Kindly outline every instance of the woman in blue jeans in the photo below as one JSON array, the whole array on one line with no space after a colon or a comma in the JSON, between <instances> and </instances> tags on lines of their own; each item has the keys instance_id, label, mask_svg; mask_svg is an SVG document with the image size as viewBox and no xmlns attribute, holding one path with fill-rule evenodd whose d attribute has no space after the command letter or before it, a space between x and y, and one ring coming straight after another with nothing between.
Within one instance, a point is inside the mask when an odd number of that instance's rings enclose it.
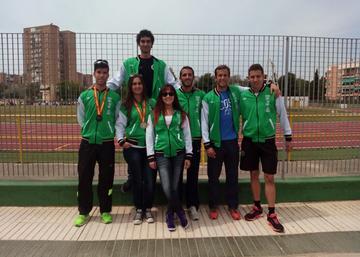
<instances>
[{"instance_id":1,"label":"woman in blue jeans","mask_svg":"<svg viewBox=\"0 0 360 257\"><path fill-rule=\"evenodd\" d=\"M143 217L148 223L153 223L154 219L152 215L151 210L153 203L155 182L156 180L156 170L151 170L147 163L147 159L145 143L145 131L147 124L146 122L148 117L151 112L151 107L154 103L146 98L144 88L144 83L141 74L136 74L131 76L128 83L128 93L126 98L120 109L119 118L119 131L116 132L118 141L123 150L124 158L128 164L133 176L132 183L133 195L133 199L136 210L133 221L134 225L142 224Z\"/></svg>"},{"instance_id":2,"label":"woman in blue jeans","mask_svg":"<svg viewBox=\"0 0 360 257\"><path fill-rule=\"evenodd\" d=\"M183 228L188 228L188 222L180 201L179 194L179 182L183 167L187 170L190 166L190 162L192 155L192 143L189 122L185 112L181 109L174 87L167 83L160 91L156 104L152 113L148 118L148 122L146 132L146 143L147 153L150 169L159 169L160 178L163 190L166 196L168 203L168 208L166 216L166 221L169 231L175 231L176 229L174 222L174 214L176 213L179 218L180 223Z\"/></svg>"}]
</instances>

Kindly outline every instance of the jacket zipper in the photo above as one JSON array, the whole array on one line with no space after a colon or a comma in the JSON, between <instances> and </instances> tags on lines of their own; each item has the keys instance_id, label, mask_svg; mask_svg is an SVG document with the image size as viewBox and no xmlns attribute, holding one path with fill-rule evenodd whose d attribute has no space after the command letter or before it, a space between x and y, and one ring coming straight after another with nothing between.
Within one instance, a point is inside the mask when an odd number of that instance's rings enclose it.
<instances>
[{"instance_id":1,"label":"jacket zipper","mask_svg":"<svg viewBox=\"0 0 360 257\"><path fill-rule=\"evenodd\" d=\"M258 98L256 95L256 106L257 120L257 125L258 139L258 143L259 141L260 136L259 133L259 120L258 105Z\"/></svg>"},{"instance_id":2,"label":"jacket zipper","mask_svg":"<svg viewBox=\"0 0 360 257\"><path fill-rule=\"evenodd\" d=\"M188 111L189 115L191 110L190 109L190 101L189 103L190 97L188 97L186 96L188 104Z\"/></svg>"},{"instance_id":3,"label":"jacket zipper","mask_svg":"<svg viewBox=\"0 0 360 257\"><path fill-rule=\"evenodd\" d=\"M191 113L190 106L190 97L185 96L187 97L188 107L188 111L189 125L191 130L191 126L190 123L191 125L190 120L190 111Z\"/></svg>"},{"instance_id":4,"label":"jacket zipper","mask_svg":"<svg viewBox=\"0 0 360 257\"><path fill-rule=\"evenodd\" d=\"M97 143L96 139L97 141L97 133L98 125L99 121L97 120L96 121L95 137L95 144ZM99 92L99 103L100 101L100 96L101 92Z\"/></svg>"},{"instance_id":5,"label":"jacket zipper","mask_svg":"<svg viewBox=\"0 0 360 257\"><path fill-rule=\"evenodd\" d=\"M95 136L95 145L97 141L97 136L98 122L100 121L96 121L96 125Z\"/></svg>"},{"instance_id":6,"label":"jacket zipper","mask_svg":"<svg viewBox=\"0 0 360 257\"><path fill-rule=\"evenodd\" d=\"M170 135L170 125L168 129L167 127L168 133L168 139L170 150L170 157L172 155L171 148Z\"/></svg>"}]
</instances>

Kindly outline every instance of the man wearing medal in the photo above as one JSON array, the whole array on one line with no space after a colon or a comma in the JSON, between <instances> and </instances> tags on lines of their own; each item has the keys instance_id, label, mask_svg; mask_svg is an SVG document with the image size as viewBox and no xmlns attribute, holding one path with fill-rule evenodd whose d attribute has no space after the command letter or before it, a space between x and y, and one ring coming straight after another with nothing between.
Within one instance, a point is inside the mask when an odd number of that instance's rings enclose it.
<instances>
[{"instance_id":1,"label":"man wearing medal","mask_svg":"<svg viewBox=\"0 0 360 257\"><path fill-rule=\"evenodd\" d=\"M136 41L140 51L140 55L126 59L120 66L119 72L112 78L108 81L107 86L112 90L116 90L121 87L124 82L127 84L131 76L135 74L141 74L144 81L144 88L146 96L149 100L152 98L156 100L162 87L166 84L170 84L175 87L175 89L180 87L175 77L168 66L165 62L151 55L151 50L154 43L154 37L151 31L143 29L136 35ZM131 186L131 171L128 169L128 181L123 184L121 188L123 192L129 191ZM145 124L141 125L145 127Z\"/></svg>"},{"instance_id":2,"label":"man wearing medal","mask_svg":"<svg viewBox=\"0 0 360 257\"><path fill-rule=\"evenodd\" d=\"M84 225L89 219L89 215L93 206L93 199L92 184L95 165L98 161L99 169L98 196L102 223L108 224L112 222L112 217L110 214L112 207L112 191L114 176L115 148L114 143L115 130L119 130L116 125L116 120L119 115L120 105L120 96L114 91L110 91L106 86L106 82L109 76L109 66L107 60L97 60L94 64L94 71L95 85L84 91L78 99L77 112L77 117L81 130L82 139L80 143L78 165L78 173L79 179L77 197L79 214L74 221L74 225L77 227Z\"/></svg>"}]
</instances>

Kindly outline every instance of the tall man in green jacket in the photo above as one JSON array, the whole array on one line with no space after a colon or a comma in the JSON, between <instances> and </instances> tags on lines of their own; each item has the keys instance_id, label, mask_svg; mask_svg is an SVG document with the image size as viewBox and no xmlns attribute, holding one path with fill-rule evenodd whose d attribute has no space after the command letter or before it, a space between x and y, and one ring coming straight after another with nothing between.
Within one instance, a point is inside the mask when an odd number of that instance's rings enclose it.
<instances>
[{"instance_id":1,"label":"tall man in green jacket","mask_svg":"<svg viewBox=\"0 0 360 257\"><path fill-rule=\"evenodd\" d=\"M275 212L275 204L276 192L274 178L277 167L276 128L277 113L280 118L280 125L284 131L286 151L289 151L291 147L292 131L290 127L284 103L283 97L275 98L274 94L271 93L270 86L264 82L264 70L260 64L252 64L248 71L248 76L250 84L250 90L243 92L241 96L240 103L242 118L242 128L243 138L241 146L241 170L250 170L251 185L254 201L253 210L245 215L246 221L252 221L262 216L263 210L260 204L259 162L261 161L262 169L264 173L265 189L265 195L268 202L268 210L267 221L274 231L279 232L284 232L284 228L279 221Z\"/></svg>"},{"instance_id":2,"label":"tall man in green jacket","mask_svg":"<svg viewBox=\"0 0 360 257\"><path fill-rule=\"evenodd\" d=\"M137 44L140 49L140 55L126 59L121 65L118 73L108 81L107 86L114 91L121 87L123 82L127 83L130 77L134 74L141 74L143 77L145 85L146 97L157 99L160 89L166 84L170 84L176 88L180 88L175 77L168 66L165 62L151 55L151 50L155 40L151 31L147 30L141 30L136 37Z\"/></svg>"},{"instance_id":3,"label":"tall man in green jacket","mask_svg":"<svg viewBox=\"0 0 360 257\"><path fill-rule=\"evenodd\" d=\"M198 210L199 206L198 178L200 160L201 140L201 105L205 92L195 87L194 86L194 71L192 67L188 66L184 66L180 71L181 88L177 89L177 95L182 109L187 113L190 123L192 142L193 154L190 168L187 169L186 192L186 203L189 213L190 218L193 220L198 220L199 218Z\"/></svg>"},{"instance_id":4,"label":"tall man in green jacket","mask_svg":"<svg viewBox=\"0 0 360 257\"><path fill-rule=\"evenodd\" d=\"M140 51L140 55L126 59L120 66L119 72L112 78L108 81L107 85L111 90L116 90L121 87L124 82L127 84L130 77L134 74L141 74L143 77L145 90L147 98L157 99L160 89L166 84L170 84L176 88L180 88L175 77L165 62L151 55L151 50L155 40L151 31L143 29L136 35L136 41ZM122 191L129 191L131 186L131 171L128 169L128 180L122 187Z\"/></svg>"},{"instance_id":5,"label":"tall man in green jacket","mask_svg":"<svg viewBox=\"0 0 360 257\"><path fill-rule=\"evenodd\" d=\"M88 221L93 205L93 199L92 184L95 165L97 161L99 165L98 199L100 207L101 219L103 223L107 224L112 222L112 217L110 214L112 207L112 191L114 175L115 148L114 144L115 128L116 121L119 115L120 105L120 96L114 91L109 90L106 86L106 82L109 76L109 66L107 60L97 60L94 64L94 76L96 81L95 85L81 93L78 99L77 112L77 117L81 130L82 139L80 144L78 164L78 173L79 179L77 197L79 214L74 221L74 225L78 227L82 226Z\"/></svg>"},{"instance_id":6,"label":"tall man in green jacket","mask_svg":"<svg viewBox=\"0 0 360 257\"><path fill-rule=\"evenodd\" d=\"M210 219L218 219L218 208L220 191L219 178L223 163L225 164L226 180L226 200L231 217L235 220L239 220L241 217L238 207L239 202L238 197L238 175L239 153L238 137L239 125L239 111L240 88L237 86L229 86L230 74L230 68L225 65L220 65L215 70L215 77L216 87L205 95L202 102L201 119L201 124L202 136L207 154L208 158L208 163L207 170L208 174Z\"/></svg>"}]
</instances>

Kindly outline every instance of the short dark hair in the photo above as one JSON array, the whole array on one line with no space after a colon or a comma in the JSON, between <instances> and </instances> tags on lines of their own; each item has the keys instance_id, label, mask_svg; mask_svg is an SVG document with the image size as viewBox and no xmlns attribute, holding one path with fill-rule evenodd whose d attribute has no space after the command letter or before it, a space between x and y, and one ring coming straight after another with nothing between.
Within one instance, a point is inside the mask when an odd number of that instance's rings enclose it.
<instances>
[{"instance_id":1,"label":"short dark hair","mask_svg":"<svg viewBox=\"0 0 360 257\"><path fill-rule=\"evenodd\" d=\"M184 69L188 69L191 70L193 75L194 75L194 71L192 67L188 66L183 66L180 71L180 78L182 74L182 72Z\"/></svg>"},{"instance_id":2,"label":"short dark hair","mask_svg":"<svg viewBox=\"0 0 360 257\"><path fill-rule=\"evenodd\" d=\"M100 68L107 68L109 71L109 65L107 60L99 59L95 61L94 64L94 71L95 71Z\"/></svg>"},{"instance_id":3,"label":"short dark hair","mask_svg":"<svg viewBox=\"0 0 360 257\"><path fill-rule=\"evenodd\" d=\"M145 37L149 37L151 39L152 45L154 42L154 37L151 31L144 29L142 30L137 34L136 39L137 44L139 45L140 43L141 38Z\"/></svg>"},{"instance_id":4,"label":"short dark hair","mask_svg":"<svg viewBox=\"0 0 360 257\"><path fill-rule=\"evenodd\" d=\"M230 68L226 65L222 64L224 65L220 65L216 67L214 73L215 73L215 77L216 77L218 69L219 70L227 70L230 77Z\"/></svg>"},{"instance_id":5,"label":"short dark hair","mask_svg":"<svg viewBox=\"0 0 360 257\"><path fill-rule=\"evenodd\" d=\"M249 75L251 71L255 71L258 70L262 72L262 74L264 74L264 70L262 66L259 64L253 64L249 67L248 71L248 75Z\"/></svg>"}]
</instances>

